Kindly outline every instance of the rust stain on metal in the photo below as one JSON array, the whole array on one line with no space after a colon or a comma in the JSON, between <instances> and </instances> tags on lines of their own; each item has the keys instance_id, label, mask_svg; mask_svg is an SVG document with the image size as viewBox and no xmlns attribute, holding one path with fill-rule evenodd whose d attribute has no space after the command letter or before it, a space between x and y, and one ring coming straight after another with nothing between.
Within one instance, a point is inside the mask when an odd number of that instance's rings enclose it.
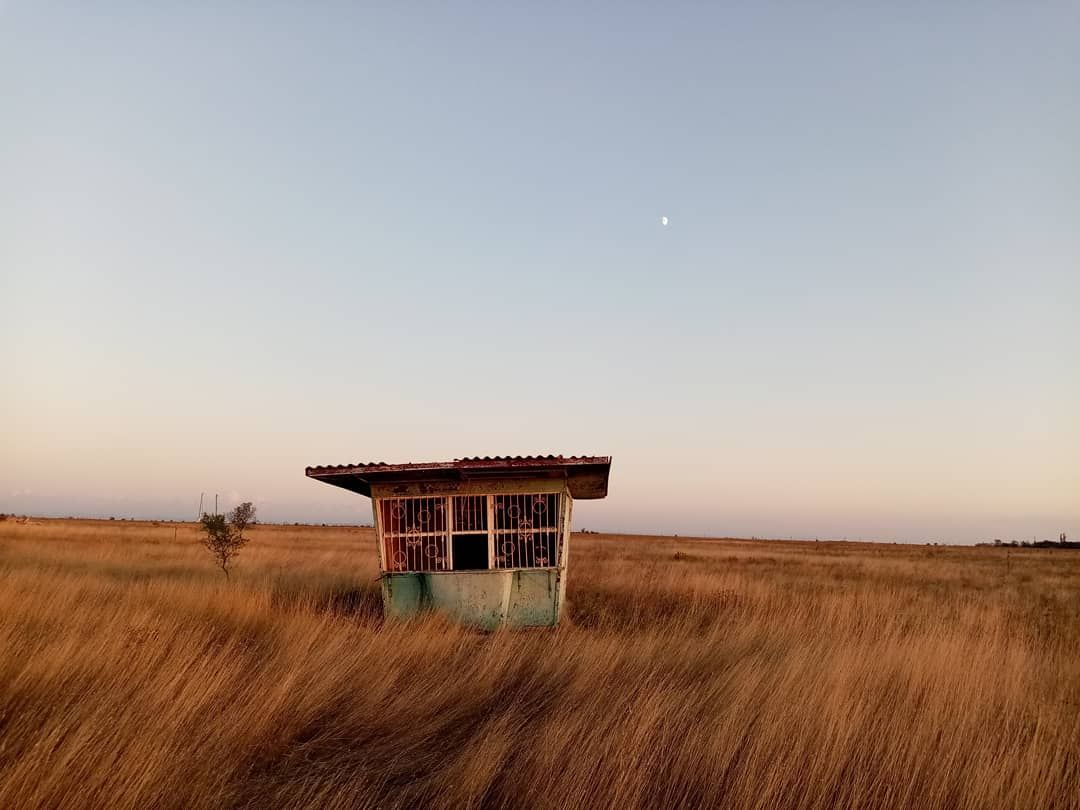
<instances>
[{"instance_id":1,"label":"rust stain on metal","mask_svg":"<svg viewBox=\"0 0 1080 810\"><path fill-rule=\"evenodd\" d=\"M306 468L306 476L368 496L371 496L371 485L380 483L393 484L416 483L431 485L430 492L436 492L449 481L463 481L486 477L505 478L511 475L567 479L573 498L585 499L606 497L611 458L606 456L548 456L515 456L471 457L445 462L414 462L391 464L383 462L366 462L344 465L312 466Z\"/></svg>"},{"instance_id":2,"label":"rust stain on metal","mask_svg":"<svg viewBox=\"0 0 1080 810\"><path fill-rule=\"evenodd\" d=\"M467 457L446 462L412 462L391 464L384 462L363 462L341 465L309 466L306 470L308 475L314 477L320 474L353 473L368 472L382 474L403 471L429 471L451 469L469 470L529 468L552 466L574 467L592 465L610 465L611 458L602 456L574 456L546 455L544 456L503 456Z\"/></svg>"}]
</instances>

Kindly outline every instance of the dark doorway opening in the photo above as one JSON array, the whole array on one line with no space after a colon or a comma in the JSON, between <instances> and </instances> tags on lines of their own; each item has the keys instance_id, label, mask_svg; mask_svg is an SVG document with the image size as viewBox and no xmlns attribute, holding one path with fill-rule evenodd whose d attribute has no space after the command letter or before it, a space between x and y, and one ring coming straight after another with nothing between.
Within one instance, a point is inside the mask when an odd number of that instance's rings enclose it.
<instances>
[{"instance_id":1,"label":"dark doorway opening","mask_svg":"<svg viewBox=\"0 0 1080 810\"><path fill-rule=\"evenodd\" d=\"M464 570L485 570L489 569L488 550L488 538L486 533L482 534L468 534L454 535L452 539L453 549L453 570L457 571Z\"/></svg>"}]
</instances>

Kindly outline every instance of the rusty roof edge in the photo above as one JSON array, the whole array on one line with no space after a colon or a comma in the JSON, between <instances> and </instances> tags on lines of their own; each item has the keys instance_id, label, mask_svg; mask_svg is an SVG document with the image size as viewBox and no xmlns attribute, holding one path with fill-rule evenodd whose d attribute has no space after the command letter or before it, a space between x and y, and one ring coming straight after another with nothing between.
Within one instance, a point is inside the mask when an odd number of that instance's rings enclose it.
<instances>
[{"instance_id":1,"label":"rusty roof edge","mask_svg":"<svg viewBox=\"0 0 1080 810\"><path fill-rule=\"evenodd\" d=\"M391 464L383 462L343 465L310 466L305 469L306 476L313 477L367 473L388 473L412 471L416 472L449 470L537 468L554 467L611 466L611 456L537 456L525 457L516 457L473 457L444 462L414 462Z\"/></svg>"}]
</instances>

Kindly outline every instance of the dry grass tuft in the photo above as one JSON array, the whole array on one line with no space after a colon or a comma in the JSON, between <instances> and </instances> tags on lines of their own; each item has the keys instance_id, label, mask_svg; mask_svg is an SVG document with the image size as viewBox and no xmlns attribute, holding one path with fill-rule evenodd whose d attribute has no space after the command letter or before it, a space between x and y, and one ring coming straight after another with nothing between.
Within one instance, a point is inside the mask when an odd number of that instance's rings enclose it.
<instances>
[{"instance_id":1,"label":"dry grass tuft","mask_svg":"<svg viewBox=\"0 0 1080 810\"><path fill-rule=\"evenodd\" d=\"M200 548L195 527L164 524L75 521L0 524L0 808L45 807L657 807L1080 807L1080 554L1037 550L973 549L577 536L572 545L568 620L556 631L476 633L433 616L405 624L382 624L372 534L361 529L257 527L228 586Z\"/></svg>"}]
</instances>

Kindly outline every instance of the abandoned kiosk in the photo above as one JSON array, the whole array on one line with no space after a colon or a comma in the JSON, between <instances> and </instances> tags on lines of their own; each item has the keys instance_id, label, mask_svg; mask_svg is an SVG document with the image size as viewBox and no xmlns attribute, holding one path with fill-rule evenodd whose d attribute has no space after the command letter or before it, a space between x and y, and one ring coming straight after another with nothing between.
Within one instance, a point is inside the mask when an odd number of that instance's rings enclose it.
<instances>
[{"instance_id":1,"label":"abandoned kiosk","mask_svg":"<svg viewBox=\"0 0 1080 810\"><path fill-rule=\"evenodd\" d=\"M558 622L564 601L572 505L574 499L595 499L607 496L610 457L522 457L469 458L446 462L395 464L376 463L307 468L306 476L371 497L381 566L384 609L388 617L405 617L427 608L440 609L469 623L491 628L502 623L523 626L553 625Z\"/></svg>"}]
</instances>

